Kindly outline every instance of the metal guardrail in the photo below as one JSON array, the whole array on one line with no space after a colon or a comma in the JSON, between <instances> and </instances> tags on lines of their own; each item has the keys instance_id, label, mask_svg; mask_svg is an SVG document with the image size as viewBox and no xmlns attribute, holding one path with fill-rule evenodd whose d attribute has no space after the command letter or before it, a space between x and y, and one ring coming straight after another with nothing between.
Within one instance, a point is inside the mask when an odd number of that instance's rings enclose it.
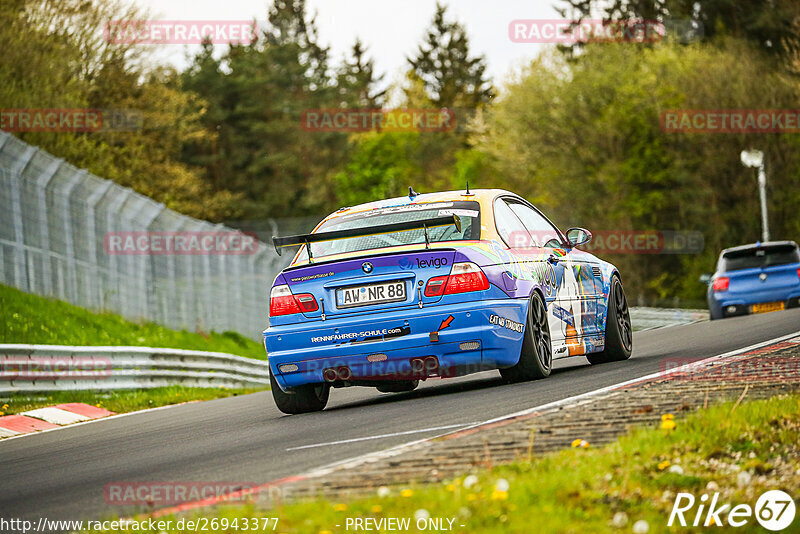
<instances>
[{"instance_id":1,"label":"metal guardrail","mask_svg":"<svg viewBox=\"0 0 800 534\"><path fill-rule=\"evenodd\" d=\"M708 310L677 309L667 308L632 307L630 309L632 325L635 331L688 324L708 320L709 316Z\"/></svg>"},{"instance_id":2,"label":"metal guardrail","mask_svg":"<svg viewBox=\"0 0 800 534\"><path fill-rule=\"evenodd\" d=\"M269 384L269 367L267 362L223 353L164 348L38 345L16 344L0 344L0 393L53 391L143 389L176 385L208 388L227 387L231 388L252 387L263 387Z\"/></svg>"},{"instance_id":3,"label":"metal guardrail","mask_svg":"<svg viewBox=\"0 0 800 534\"><path fill-rule=\"evenodd\" d=\"M223 353L164 348L39 345L17 344L0 344L0 393L78 390L101 390L144 389L174 385L194 387L263 387L269 384L269 367L267 362ZM708 311L701 310L631 307L631 318L635 331L686 324L708 320Z\"/></svg>"}]
</instances>

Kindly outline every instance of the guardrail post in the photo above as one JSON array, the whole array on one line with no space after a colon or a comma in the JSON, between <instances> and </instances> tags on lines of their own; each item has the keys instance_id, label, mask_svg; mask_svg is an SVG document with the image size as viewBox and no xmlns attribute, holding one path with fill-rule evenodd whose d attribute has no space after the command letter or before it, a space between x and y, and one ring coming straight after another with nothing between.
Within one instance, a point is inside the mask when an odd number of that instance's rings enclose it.
<instances>
[{"instance_id":1,"label":"guardrail post","mask_svg":"<svg viewBox=\"0 0 800 534\"><path fill-rule=\"evenodd\" d=\"M103 241L102 236L98 236L96 226L96 214L97 204L111 187L112 182L106 180L95 190L88 196L87 200L88 208L86 212L87 220L87 233L90 240L88 248L92 257L89 258L95 284L89 284L87 291L88 301L97 308L102 307L102 288L99 282L100 278L98 259L97 254L98 238Z\"/></svg>"},{"instance_id":2,"label":"guardrail post","mask_svg":"<svg viewBox=\"0 0 800 534\"><path fill-rule=\"evenodd\" d=\"M84 168L70 176L67 180L63 191L64 193L61 204L64 222L65 238L65 252L67 267L68 302L77 303L77 284L77 272L75 262L76 262L73 238L73 231L72 214L70 208L70 197L75 187L79 182L88 173Z\"/></svg>"},{"instance_id":3,"label":"guardrail post","mask_svg":"<svg viewBox=\"0 0 800 534\"><path fill-rule=\"evenodd\" d=\"M45 293L49 296L53 296L52 263L52 251L49 238L49 219L47 207L47 188L56 173L63 163L63 159L54 159L45 171L36 178L37 194L37 205L39 213L42 219L40 226L40 233L42 268L44 287Z\"/></svg>"},{"instance_id":4,"label":"guardrail post","mask_svg":"<svg viewBox=\"0 0 800 534\"><path fill-rule=\"evenodd\" d=\"M24 232L21 202L21 188L22 174L27 166L30 162L37 149L31 146L28 146L23 156L18 161L16 166L11 169L10 192L12 217L14 229L15 253L14 266L15 286L24 291L30 291L28 279Z\"/></svg>"}]
</instances>

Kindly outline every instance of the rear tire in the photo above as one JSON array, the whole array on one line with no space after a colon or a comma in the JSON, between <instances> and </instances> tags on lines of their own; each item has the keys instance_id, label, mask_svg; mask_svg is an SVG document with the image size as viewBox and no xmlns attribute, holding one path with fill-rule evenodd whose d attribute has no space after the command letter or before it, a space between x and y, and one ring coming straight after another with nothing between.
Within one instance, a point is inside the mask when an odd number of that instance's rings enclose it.
<instances>
[{"instance_id":1,"label":"rear tire","mask_svg":"<svg viewBox=\"0 0 800 534\"><path fill-rule=\"evenodd\" d=\"M611 281L605 335L605 348L602 352L585 355L592 365L630 359L632 351L632 330L628 305L621 283L618 277L614 275Z\"/></svg>"},{"instance_id":2,"label":"rear tire","mask_svg":"<svg viewBox=\"0 0 800 534\"><path fill-rule=\"evenodd\" d=\"M419 380L410 380L412 381L407 381L389 382L376 387L378 391L384 393L396 393L407 392L412 391L418 387Z\"/></svg>"},{"instance_id":3,"label":"rear tire","mask_svg":"<svg viewBox=\"0 0 800 534\"><path fill-rule=\"evenodd\" d=\"M330 387L328 384L308 384L292 389L290 393L284 392L279 386L274 376L270 372L270 381L272 394L276 405L281 412L288 414L296 414L320 411L324 409L329 399Z\"/></svg>"},{"instance_id":4,"label":"rear tire","mask_svg":"<svg viewBox=\"0 0 800 534\"><path fill-rule=\"evenodd\" d=\"M546 308L543 300L539 293L534 292L529 305L520 358L517 364L507 369L500 369L501 376L509 382L517 382L545 378L550 375L552 364L552 347Z\"/></svg>"}]
</instances>

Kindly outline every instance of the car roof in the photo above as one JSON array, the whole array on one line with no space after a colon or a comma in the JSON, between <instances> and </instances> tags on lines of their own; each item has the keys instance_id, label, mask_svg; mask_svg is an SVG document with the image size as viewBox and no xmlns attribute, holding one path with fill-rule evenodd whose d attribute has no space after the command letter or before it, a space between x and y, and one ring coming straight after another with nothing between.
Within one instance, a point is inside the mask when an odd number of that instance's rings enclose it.
<instances>
[{"instance_id":1,"label":"car roof","mask_svg":"<svg viewBox=\"0 0 800 534\"><path fill-rule=\"evenodd\" d=\"M723 255L730 252L736 252L748 250L753 249L764 248L776 246L784 246L788 245L796 247L798 246L796 242L789 240L785 240L781 241L775 241L759 242L723 249L721 253Z\"/></svg>"},{"instance_id":2,"label":"car roof","mask_svg":"<svg viewBox=\"0 0 800 534\"><path fill-rule=\"evenodd\" d=\"M326 217L323 222L343 215L396 206L440 202L467 201L490 202L496 197L502 195L511 195L516 197L520 196L511 192L500 189L471 189L468 195L465 190L450 191L427 193L421 193L413 197L405 196L376 201L355 206L342 208Z\"/></svg>"}]
</instances>

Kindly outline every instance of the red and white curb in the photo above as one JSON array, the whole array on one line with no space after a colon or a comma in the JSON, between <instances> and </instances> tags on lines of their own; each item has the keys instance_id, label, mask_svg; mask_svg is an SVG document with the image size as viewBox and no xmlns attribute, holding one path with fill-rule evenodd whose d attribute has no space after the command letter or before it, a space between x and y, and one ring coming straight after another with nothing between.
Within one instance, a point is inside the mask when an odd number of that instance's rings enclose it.
<instances>
[{"instance_id":1,"label":"red and white curb","mask_svg":"<svg viewBox=\"0 0 800 534\"><path fill-rule=\"evenodd\" d=\"M65 425L97 419L116 414L105 409L82 403L65 403L23 412L19 414L0 417L0 439L30 433L58 428Z\"/></svg>"}]
</instances>

